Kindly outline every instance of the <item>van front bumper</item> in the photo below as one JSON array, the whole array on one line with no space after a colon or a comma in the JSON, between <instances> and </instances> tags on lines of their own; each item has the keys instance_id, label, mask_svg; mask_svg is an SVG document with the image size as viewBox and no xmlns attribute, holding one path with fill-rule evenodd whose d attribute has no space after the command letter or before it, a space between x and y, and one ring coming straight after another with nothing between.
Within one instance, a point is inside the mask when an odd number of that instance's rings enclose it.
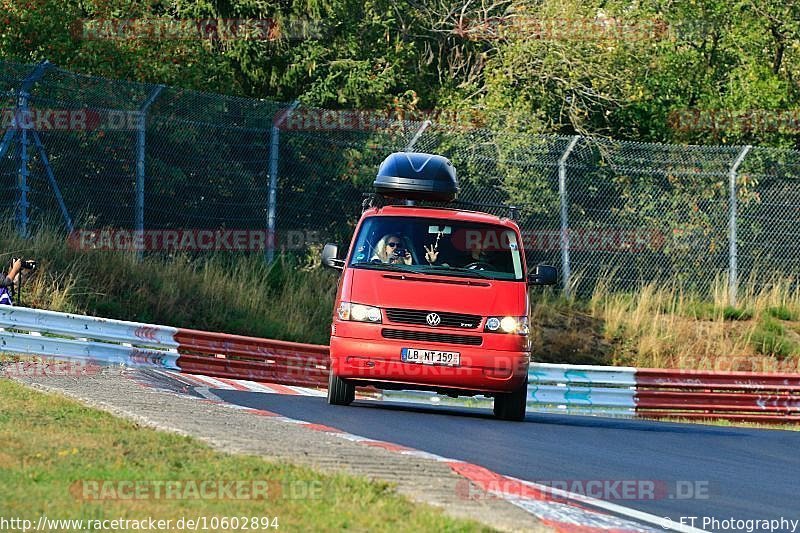
<instances>
[{"instance_id":1,"label":"van front bumper","mask_svg":"<svg viewBox=\"0 0 800 533\"><path fill-rule=\"evenodd\" d=\"M510 392L522 386L527 376L531 352L497 350L474 346L402 340L353 338L337 336L331 336L330 341L331 367L337 376L373 384L379 387L384 384L389 388L420 388L428 390L455 391L475 393ZM451 366L411 363L401 361L401 348L410 348L456 352L460 353L460 366Z\"/></svg>"}]
</instances>

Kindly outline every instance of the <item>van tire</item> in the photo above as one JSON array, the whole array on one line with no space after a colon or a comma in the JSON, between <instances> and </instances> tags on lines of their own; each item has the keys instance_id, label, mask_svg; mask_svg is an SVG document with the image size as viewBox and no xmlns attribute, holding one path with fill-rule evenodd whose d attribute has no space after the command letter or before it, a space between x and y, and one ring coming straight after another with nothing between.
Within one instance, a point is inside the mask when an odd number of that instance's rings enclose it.
<instances>
[{"instance_id":1,"label":"van tire","mask_svg":"<svg viewBox=\"0 0 800 533\"><path fill-rule=\"evenodd\" d=\"M329 372L329 383L327 397L328 404L335 405L348 405L354 401L355 397L355 385L337 376L332 369Z\"/></svg>"},{"instance_id":2,"label":"van tire","mask_svg":"<svg viewBox=\"0 0 800 533\"><path fill-rule=\"evenodd\" d=\"M511 421L523 421L526 414L527 392L527 387L528 383L526 378L524 383L517 389L509 393L500 393L495 396L493 412L496 418Z\"/></svg>"}]
</instances>

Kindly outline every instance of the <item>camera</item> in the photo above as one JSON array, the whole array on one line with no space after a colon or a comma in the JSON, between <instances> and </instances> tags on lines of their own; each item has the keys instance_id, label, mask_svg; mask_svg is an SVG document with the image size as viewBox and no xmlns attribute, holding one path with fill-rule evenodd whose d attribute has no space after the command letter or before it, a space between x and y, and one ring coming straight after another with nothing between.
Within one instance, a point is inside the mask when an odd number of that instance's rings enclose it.
<instances>
[{"instance_id":1,"label":"camera","mask_svg":"<svg viewBox=\"0 0 800 533\"><path fill-rule=\"evenodd\" d=\"M400 258L404 258L408 252L407 249L398 247L399 248L396 248L393 254L396 257Z\"/></svg>"},{"instance_id":2,"label":"camera","mask_svg":"<svg viewBox=\"0 0 800 533\"><path fill-rule=\"evenodd\" d=\"M22 261L21 266L24 269L30 270L34 270L38 268L38 262L33 260L25 260L27 261ZM21 258L13 258L12 260L12 264L16 262L16 261Z\"/></svg>"}]
</instances>

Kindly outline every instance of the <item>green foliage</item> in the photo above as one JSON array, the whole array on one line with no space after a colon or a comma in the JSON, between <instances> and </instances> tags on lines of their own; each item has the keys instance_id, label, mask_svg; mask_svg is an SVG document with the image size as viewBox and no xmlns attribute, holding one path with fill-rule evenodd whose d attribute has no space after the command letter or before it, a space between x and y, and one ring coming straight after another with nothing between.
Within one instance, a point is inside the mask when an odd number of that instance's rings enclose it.
<instances>
[{"instance_id":1,"label":"green foliage","mask_svg":"<svg viewBox=\"0 0 800 533\"><path fill-rule=\"evenodd\" d=\"M126 0L30 0L23 2L12 0L0 0L0 19L4 29L0 36L0 57L6 60L30 63L47 59L59 66L82 73L121 79L153 82L227 93L240 93L243 89L238 85L233 71L227 67L225 57L217 53L201 40L113 39L83 38L83 22L92 19L123 19L169 17L182 14L165 6Z\"/></svg>"},{"instance_id":2,"label":"green foliage","mask_svg":"<svg viewBox=\"0 0 800 533\"><path fill-rule=\"evenodd\" d=\"M800 354L800 343L787 336L787 331L784 326L772 318L768 317L762 317L752 335L751 342L756 351L761 354L774 356L781 359Z\"/></svg>"},{"instance_id":3,"label":"green foliage","mask_svg":"<svg viewBox=\"0 0 800 533\"><path fill-rule=\"evenodd\" d=\"M754 311L750 308L746 307L736 307L728 305L720 306L714 302L695 298L693 298L684 306L684 316L702 320L716 320L720 318L727 321L747 321L752 319L754 315ZM669 312L671 305L667 305L662 311ZM669 301L668 304L673 304Z\"/></svg>"},{"instance_id":4,"label":"green foliage","mask_svg":"<svg viewBox=\"0 0 800 533\"><path fill-rule=\"evenodd\" d=\"M417 108L472 109L487 113L484 123L500 130L569 133L577 132L618 138L668 142L795 145L797 130L748 125L742 120L723 121L710 130L698 123L683 129L675 122L676 113L689 109L745 113L755 111L778 112L797 109L800 97L795 77L800 65L800 7L797 3L706 0L688 3L556 0L507 0L486 4L433 0L426 2L375 0L305 0L289 3L242 0L223 2L176 0L160 3L140 3L129 0L0 0L4 31L0 36L0 58L32 63L46 58L65 68L84 73L285 101L299 99L307 105L384 109L410 90L418 96ZM279 39L80 39L80 20L91 18L169 17L177 19L232 18L273 19L288 32ZM305 24L305 34L295 29Z\"/></svg>"},{"instance_id":5,"label":"green foliage","mask_svg":"<svg viewBox=\"0 0 800 533\"><path fill-rule=\"evenodd\" d=\"M723 317L726 320L739 321L748 320L752 319L753 315L753 311L749 309L745 308L741 308L730 306L725 306L722 311Z\"/></svg>"},{"instance_id":6,"label":"green foliage","mask_svg":"<svg viewBox=\"0 0 800 533\"><path fill-rule=\"evenodd\" d=\"M788 307L784 305L780 305L782 306L771 307L766 310L766 313L771 317L776 318L780 320L787 321L794 321L798 320L798 313Z\"/></svg>"}]
</instances>

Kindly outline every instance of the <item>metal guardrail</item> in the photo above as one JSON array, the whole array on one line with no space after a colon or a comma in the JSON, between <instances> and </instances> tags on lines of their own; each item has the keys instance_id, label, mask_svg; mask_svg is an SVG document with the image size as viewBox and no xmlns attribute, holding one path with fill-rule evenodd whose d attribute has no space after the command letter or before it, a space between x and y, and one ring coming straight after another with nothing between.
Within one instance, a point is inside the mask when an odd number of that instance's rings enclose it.
<instances>
[{"instance_id":1,"label":"metal guardrail","mask_svg":"<svg viewBox=\"0 0 800 533\"><path fill-rule=\"evenodd\" d=\"M785 423L800 422L800 374L696 371L683 370L636 369L637 384L636 403L637 415L653 418L666 418L677 417L694 419L711 418L720 418L729 420Z\"/></svg>"},{"instance_id":2,"label":"metal guardrail","mask_svg":"<svg viewBox=\"0 0 800 533\"><path fill-rule=\"evenodd\" d=\"M534 363L529 368L527 407L529 411L551 413L632 417L636 416L635 396L636 392L635 368L538 363ZM465 401L457 401L444 396L429 392L413 391L383 391L383 398L387 400L412 403L449 404L491 406L491 399L482 397Z\"/></svg>"},{"instance_id":3,"label":"metal guardrail","mask_svg":"<svg viewBox=\"0 0 800 533\"><path fill-rule=\"evenodd\" d=\"M32 309L22 307L0 306L0 351L6 352L134 366L150 366L173 369L177 369L177 344L173 338L176 328L101 318L74 314Z\"/></svg>"},{"instance_id":4,"label":"metal guardrail","mask_svg":"<svg viewBox=\"0 0 800 533\"><path fill-rule=\"evenodd\" d=\"M595 414L607 416L635 416L635 389L636 385L635 368L579 365L565 365L541 363L533 363L530 368L528 378L528 409L536 411L575 414Z\"/></svg>"},{"instance_id":5,"label":"metal guardrail","mask_svg":"<svg viewBox=\"0 0 800 533\"><path fill-rule=\"evenodd\" d=\"M208 332L20 307L0 306L0 352L4 352L91 361L96 363L165 368L206 375L308 386L322 386L327 384L328 372L328 346L322 346Z\"/></svg>"},{"instance_id":6,"label":"metal guardrail","mask_svg":"<svg viewBox=\"0 0 800 533\"><path fill-rule=\"evenodd\" d=\"M0 306L0 351L113 364L165 368L218 377L307 386L324 386L328 383L329 352L327 346L280 341L16 307ZM782 374L655 369L534 363L529 370L528 407L530 411L657 418L718 419L787 423L800 422L800 374ZM455 401L432 393L413 391L385 391L382 396L386 400L420 403L448 404ZM489 405L490 399L479 397L467 401L467 405Z\"/></svg>"},{"instance_id":7,"label":"metal guardrail","mask_svg":"<svg viewBox=\"0 0 800 533\"><path fill-rule=\"evenodd\" d=\"M735 421L790 423L800 422L800 374L781 374L633 368L535 363L530 366L527 404L529 411L557 413L656 418L725 419ZM400 402L452 403L444 397L425 392L385 391L384 398Z\"/></svg>"},{"instance_id":8,"label":"metal guardrail","mask_svg":"<svg viewBox=\"0 0 800 533\"><path fill-rule=\"evenodd\" d=\"M261 381L283 384L309 386L327 386L329 353L327 346L298 343L184 329L179 329L174 336L181 354L179 365L182 371L213 376Z\"/></svg>"},{"instance_id":9,"label":"metal guardrail","mask_svg":"<svg viewBox=\"0 0 800 533\"><path fill-rule=\"evenodd\" d=\"M177 328L102 318L89 316L12 306L0 307L0 325L21 330L35 331L41 333L69 335L121 343L126 342L172 348L176 348L178 344L174 339Z\"/></svg>"}]
</instances>

